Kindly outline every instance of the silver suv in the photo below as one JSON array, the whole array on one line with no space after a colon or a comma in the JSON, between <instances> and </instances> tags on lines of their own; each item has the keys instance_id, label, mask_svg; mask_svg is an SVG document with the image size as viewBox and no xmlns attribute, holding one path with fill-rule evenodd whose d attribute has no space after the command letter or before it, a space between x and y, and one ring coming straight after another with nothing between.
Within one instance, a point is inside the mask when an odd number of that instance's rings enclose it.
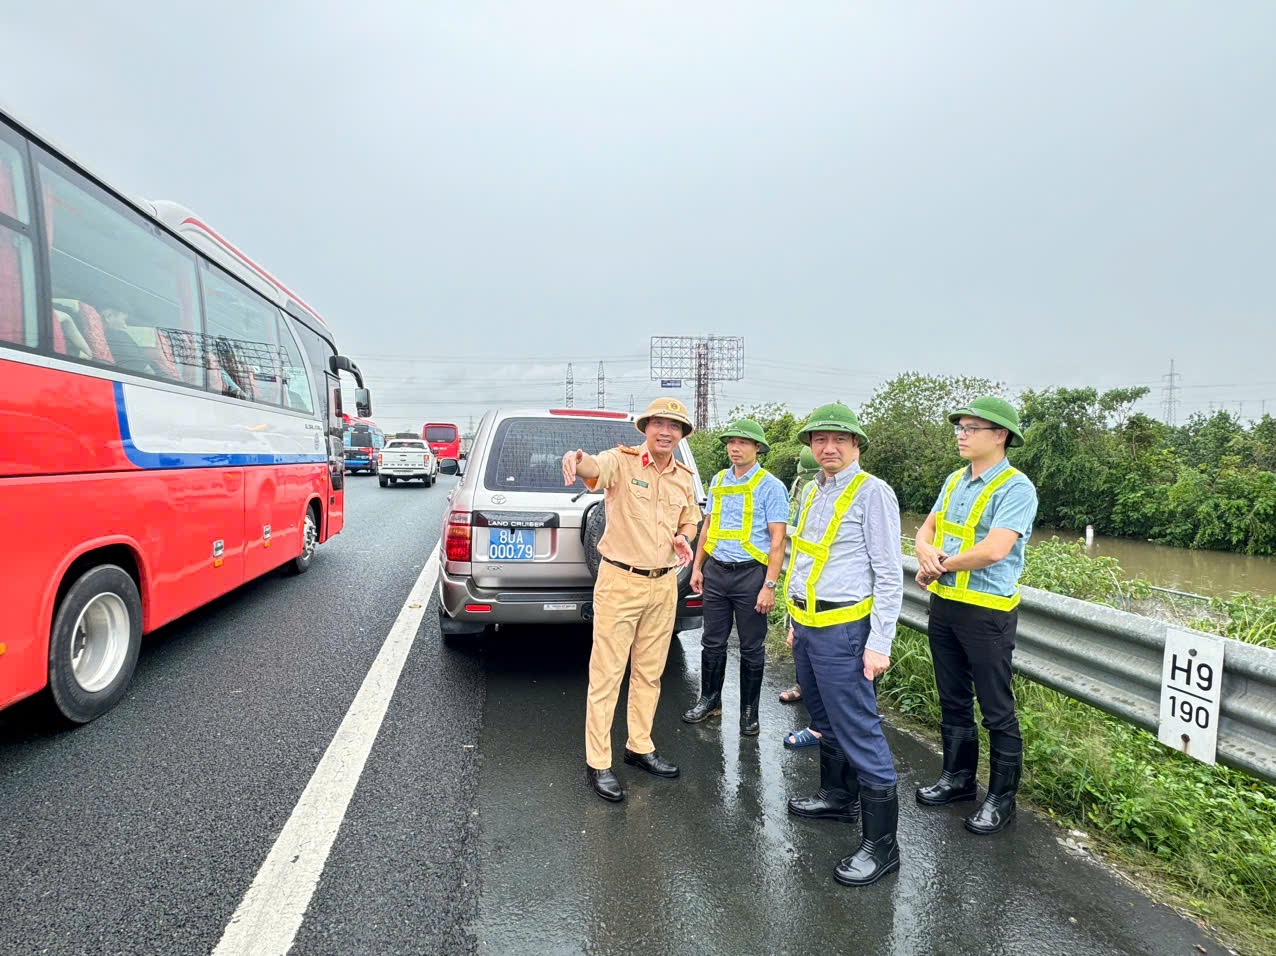
<instances>
[{"instance_id":1,"label":"silver suv","mask_svg":"<svg viewBox=\"0 0 1276 956\"><path fill-rule=\"evenodd\" d=\"M487 625L513 623L576 623L592 621L592 593L598 562L596 546L606 525L601 493L588 494L579 478L573 487L564 486L561 468L562 454L577 447L593 454L621 444L636 445L643 441L632 414L575 409L490 411L481 419L458 486L453 491L440 542L440 625L445 640L483 631ZM702 600L689 589L690 567L679 571L678 631L700 625ZM682 440L675 450L676 458L691 467L701 509L706 497L687 441Z\"/></svg>"}]
</instances>

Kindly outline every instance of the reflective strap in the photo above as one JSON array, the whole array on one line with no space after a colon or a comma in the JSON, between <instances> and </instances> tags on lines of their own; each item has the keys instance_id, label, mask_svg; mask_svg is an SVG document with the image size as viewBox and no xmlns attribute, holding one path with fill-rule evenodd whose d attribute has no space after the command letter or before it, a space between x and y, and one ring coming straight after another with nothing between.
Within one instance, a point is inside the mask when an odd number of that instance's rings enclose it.
<instances>
[{"instance_id":1,"label":"reflective strap","mask_svg":"<svg viewBox=\"0 0 1276 956\"><path fill-rule=\"evenodd\" d=\"M726 486L721 484L728 471L721 471L710 486L709 494L715 503L710 515L705 541L705 553L711 555L720 541L733 541L739 543L744 551L755 560L764 564L768 564L769 556L752 544L751 540L754 512L754 492L768 473L760 467L753 477L742 485ZM742 522L740 529L722 529L720 522L722 506L721 496L727 495L744 495Z\"/></svg>"},{"instance_id":2,"label":"reflective strap","mask_svg":"<svg viewBox=\"0 0 1276 956\"><path fill-rule=\"evenodd\" d=\"M954 473L946 485L940 511L936 516L936 534L933 546L942 549L946 535L958 538L962 543L958 553L962 553L974 546L977 525L995 492L1012 478L1020 473L1012 467L1008 468L989 482L976 499L964 524L957 524L946 519L949 499L954 488L964 469ZM970 571L957 571L954 586L941 585L937 580L928 586L929 591L947 599L1003 611L1013 610L1019 603L1019 590L1009 597L969 589Z\"/></svg>"},{"instance_id":3,"label":"reflective strap","mask_svg":"<svg viewBox=\"0 0 1276 956\"><path fill-rule=\"evenodd\" d=\"M875 599L870 595L852 606L823 611L813 611L801 609L795 605L790 605L789 613L795 621L809 627L822 627L853 622L868 616L871 612Z\"/></svg>"},{"instance_id":4,"label":"reflective strap","mask_svg":"<svg viewBox=\"0 0 1276 956\"><path fill-rule=\"evenodd\" d=\"M829 524L819 542L811 542L801 538L816 491L816 484L812 483L802 507L797 531L792 540L793 549L785 582L785 595L789 595L797 554L806 554L812 557L813 563L805 584L806 610L789 603L789 613L795 621L809 627L822 627L855 621L870 615L873 604L872 595L849 607L817 612L816 585L829 559L831 546L843 520L860 488L869 477L868 473L862 471L855 475L837 498Z\"/></svg>"},{"instance_id":5,"label":"reflective strap","mask_svg":"<svg viewBox=\"0 0 1276 956\"><path fill-rule=\"evenodd\" d=\"M1020 593L1017 587L1014 594L1010 596L995 595L966 588L960 589L941 585L936 582L929 586L928 590L937 595L946 599L1002 611L1012 611L1020 602Z\"/></svg>"}]
</instances>

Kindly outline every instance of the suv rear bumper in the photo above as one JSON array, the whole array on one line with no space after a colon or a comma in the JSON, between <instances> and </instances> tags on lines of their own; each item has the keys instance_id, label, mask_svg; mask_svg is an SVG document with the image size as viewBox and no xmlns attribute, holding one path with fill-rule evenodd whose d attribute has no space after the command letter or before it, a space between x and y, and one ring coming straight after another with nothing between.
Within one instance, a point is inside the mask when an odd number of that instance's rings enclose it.
<instances>
[{"instance_id":1,"label":"suv rear bumper","mask_svg":"<svg viewBox=\"0 0 1276 956\"><path fill-rule=\"evenodd\" d=\"M489 624L575 624L586 623L593 620L593 587L529 589L490 589L477 587L468 576L451 574L442 566L439 577L440 610L446 621L445 629L454 632L476 632ZM675 630L684 630L700 626L701 611L699 595L688 594L680 597L676 614ZM480 605L490 607L490 611L466 611L466 605ZM696 602L695 606L688 607L688 601Z\"/></svg>"}]
</instances>

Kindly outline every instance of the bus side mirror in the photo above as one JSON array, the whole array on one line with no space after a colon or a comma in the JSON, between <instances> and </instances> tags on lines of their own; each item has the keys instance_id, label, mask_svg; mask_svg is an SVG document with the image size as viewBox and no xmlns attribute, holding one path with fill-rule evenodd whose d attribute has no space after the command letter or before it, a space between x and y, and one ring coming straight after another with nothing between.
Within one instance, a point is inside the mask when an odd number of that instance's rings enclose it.
<instances>
[{"instance_id":1,"label":"bus side mirror","mask_svg":"<svg viewBox=\"0 0 1276 956\"><path fill-rule=\"evenodd\" d=\"M370 390L366 388L356 388L355 393L355 401L357 413L360 417L370 417L372 413L372 403L370 395Z\"/></svg>"}]
</instances>

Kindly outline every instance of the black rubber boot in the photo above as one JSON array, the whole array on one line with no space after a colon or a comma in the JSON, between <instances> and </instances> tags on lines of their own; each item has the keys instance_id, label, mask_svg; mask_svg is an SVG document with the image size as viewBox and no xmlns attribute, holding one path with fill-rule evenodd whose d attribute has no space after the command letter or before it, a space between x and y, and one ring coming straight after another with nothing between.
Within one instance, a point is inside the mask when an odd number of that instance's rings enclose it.
<instances>
[{"instance_id":1,"label":"black rubber boot","mask_svg":"<svg viewBox=\"0 0 1276 956\"><path fill-rule=\"evenodd\" d=\"M765 663L753 664L742 661L740 671L741 700L740 723L740 734L747 736L756 736L760 733L759 716L760 697Z\"/></svg>"},{"instance_id":2,"label":"black rubber boot","mask_svg":"<svg viewBox=\"0 0 1276 956\"><path fill-rule=\"evenodd\" d=\"M699 723L711 716L721 715L721 691L724 683L727 660L725 655L702 650L702 664L701 693L699 699L686 711L682 714L682 721L690 723Z\"/></svg>"},{"instance_id":3,"label":"black rubber boot","mask_svg":"<svg viewBox=\"0 0 1276 956\"><path fill-rule=\"evenodd\" d=\"M989 787L982 804L964 823L965 828L974 834L987 835L1000 832L1014 819L1016 812L1016 795L1022 772L1022 752L1009 753L993 750L990 756L990 770Z\"/></svg>"},{"instance_id":4,"label":"black rubber boot","mask_svg":"<svg viewBox=\"0 0 1276 956\"><path fill-rule=\"evenodd\" d=\"M860 816L859 799L859 783L842 750L822 737L819 744L820 752L820 788L814 795L791 798L788 802L788 812L801 817L819 819L832 819L852 823L856 822Z\"/></svg>"},{"instance_id":5,"label":"black rubber boot","mask_svg":"<svg viewBox=\"0 0 1276 956\"><path fill-rule=\"evenodd\" d=\"M839 883L850 886L864 886L874 883L883 876L900 868L900 857L897 841L898 801L896 786L881 788L862 785L860 790L863 824L863 837L861 845L855 853L843 859L835 869L834 876Z\"/></svg>"},{"instance_id":6,"label":"black rubber boot","mask_svg":"<svg viewBox=\"0 0 1276 956\"><path fill-rule=\"evenodd\" d=\"M937 783L916 789L916 800L923 805L940 805L959 801L974 800L976 796L976 776L979 752L978 733L976 727L956 728L945 725L941 726L943 741L943 769Z\"/></svg>"}]
</instances>

